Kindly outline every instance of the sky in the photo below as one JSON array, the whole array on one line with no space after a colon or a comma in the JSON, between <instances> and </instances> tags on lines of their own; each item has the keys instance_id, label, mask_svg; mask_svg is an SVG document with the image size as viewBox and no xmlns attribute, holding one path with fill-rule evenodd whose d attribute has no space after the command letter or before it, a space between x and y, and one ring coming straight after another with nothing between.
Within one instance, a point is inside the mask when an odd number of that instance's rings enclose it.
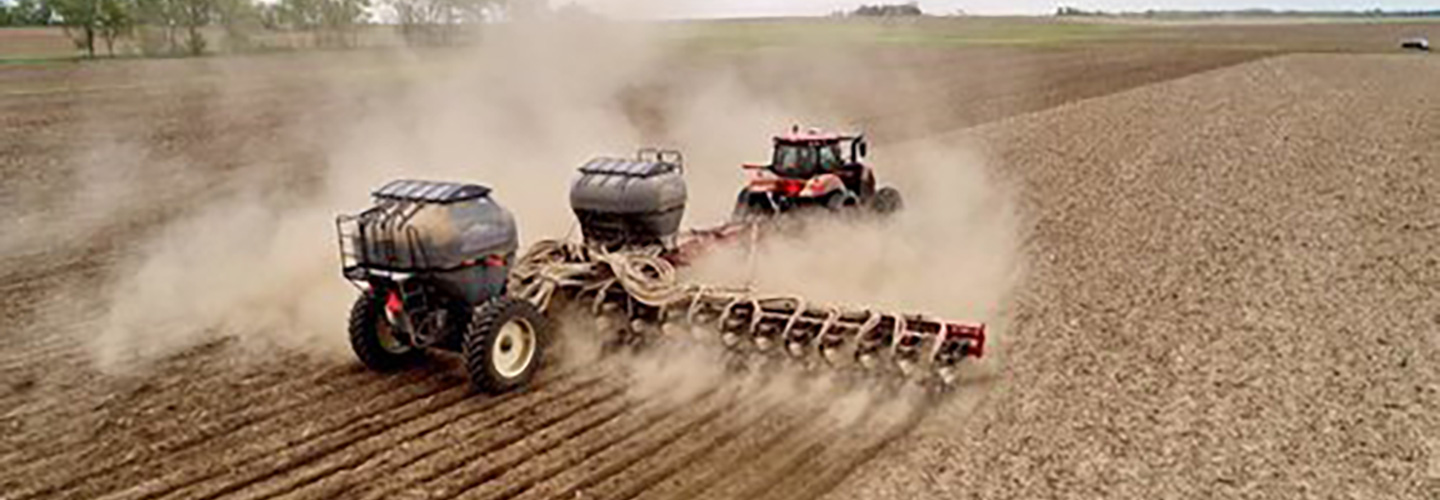
<instances>
[{"instance_id":1,"label":"sky","mask_svg":"<svg viewBox=\"0 0 1440 500\"><path fill-rule=\"evenodd\" d=\"M971 14L1049 14L1062 5L1089 10L1123 11L1164 10L1233 10L1251 8L1268 8L1278 10L1365 10L1375 8L1390 10L1426 10L1440 8L1440 0L1377 0L1367 1L1345 0L1039 0L924 0L919 2L925 12L935 14L949 14L961 9ZM840 10L849 10L861 4L903 3L909 0L550 0L555 6L573 1L615 17L749 17L791 15L821 15Z\"/></svg>"}]
</instances>

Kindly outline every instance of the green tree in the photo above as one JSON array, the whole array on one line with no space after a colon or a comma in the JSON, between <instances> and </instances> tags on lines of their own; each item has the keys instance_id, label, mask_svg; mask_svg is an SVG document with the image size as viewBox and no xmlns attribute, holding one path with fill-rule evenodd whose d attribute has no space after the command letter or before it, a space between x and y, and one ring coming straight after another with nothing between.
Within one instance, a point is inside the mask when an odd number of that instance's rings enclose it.
<instances>
[{"instance_id":1,"label":"green tree","mask_svg":"<svg viewBox=\"0 0 1440 500\"><path fill-rule=\"evenodd\" d=\"M322 44L334 46L350 47L356 45L357 28L365 23L368 17L369 0L320 0L320 22L322 30Z\"/></svg>"},{"instance_id":2,"label":"green tree","mask_svg":"<svg viewBox=\"0 0 1440 500\"><path fill-rule=\"evenodd\" d=\"M395 13L403 37L410 43L441 44L454 44L458 36L468 26L472 26L493 18L503 18L508 1L503 0L389 0L389 5Z\"/></svg>"},{"instance_id":3,"label":"green tree","mask_svg":"<svg viewBox=\"0 0 1440 500\"><path fill-rule=\"evenodd\" d=\"M49 7L59 20L65 31L72 39L78 48L84 50L88 57L95 57L95 42L98 29L101 9L101 0L48 0Z\"/></svg>"},{"instance_id":4,"label":"green tree","mask_svg":"<svg viewBox=\"0 0 1440 500\"><path fill-rule=\"evenodd\" d=\"M289 30L308 32L312 32L318 29L320 21L320 0L281 0L276 6L276 15L280 25Z\"/></svg>"},{"instance_id":5,"label":"green tree","mask_svg":"<svg viewBox=\"0 0 1440 500\"><path fill-rule=\"evenodd\" d=\"M42 0L17 0L9 9L12 24L19 26L30 26L47 25L51 23L53 17L50 5Z\"/></svg>"},{"instance_id":6,"label":"green tree","mask_svg":"<svg viewBox=\"0 0 1440 500\"><path fill-rule=\"evenodd\" d=\"M117 39L130 36L133 32L134 24L134 15L135 5L129 0L99 0L99 12L96 20L97 30L105 42L108 55L114 56L114 44Z\"/></svg>"},{"instance_id":7,"label":"green tree","mask_svg":"<svg viewBox=\"0 0 1440 500\"><path fill-rule=\"evenodd\" d=\"M209 45L202 30L216 20L220 0L130 0L135 2L134 15L142 29L141 37L141 49L148 54L172 54L187 53L191 55L201 55Z\"/></svg>"},{"instance_id":8,"label":"green tree","mask_svg":"<svg viewBox=\"0 0 1440 500\"><path fill-rule=\"evenodd\" d=\"M286 28L286 22L284 18L284 10L279 3L259 3L256 7L261 25L266 30L277 31Z\"/></svg>"},{"instance_id":9,"label":"green tree","mask_svg":"<svg viewBox=\"0 0 1440 500\"><path fill-rule=\"evenodd\" d=\"M902 4L868 5L862 5L853 12L853 16L872 17L907 17L920 16L924 15L917 2L911 2Z\"/></svg>"},{"instance_id":10,"label":"green tree","mask_svg":"<svg viewBox=\"0 0 1440 500\"><path fill-rule=\"evenodd\" d=\"M180 6L179 0L136 0L135 16L140 27L140 45L142 52L150 55L179 53L178 31L181 27Z\"/></svg>"},{"instance_id":11,"label":"green tree","mask_svg":"<svg viewBox=\"0 0 1440 500\"><path fill-rule=\"evenodd\" d=\"M179 25L185 29L186 35L184 41L184 49L191 55L202 55L207 47L207 42L201 29L210 24L216 13L216 0L177 0Z\"/></svg>"},{"instance_id":12,"label":"green tree","mask_svg":"<svg viewBox=\"0 0 1440 500\"><path fill-rule=\"evenodd\" d=\"M50 6L46 1L34 0L26 0L12 1L0 0L0 26L43 26L50 23Z\"/></svg>"},{"instance_id":13,"label":"green tree","mask_svg":"<svg viewBox=\"0 0 1440 500\"><path fill-rule=\"evenodd\" d=\"M294 30L312 33L315 37L315 44L323 46L345 46L352 45L355 28L364 23L368 17L369 0L281 0L277 7L275 15L277 24Z\"/></svg>"},{"instance_id":14,"label":"green tree","mask_svg":"<svg viewBox=\"0 0 1440 500\"><path fill-rule=\"evenodd\" d=\"M216 21L224 29L226 45L232 49L247 49L254 45L253 34L265 28L262 17L262 6L250 0L216 0Z\"/></svg>"}]
</instances>

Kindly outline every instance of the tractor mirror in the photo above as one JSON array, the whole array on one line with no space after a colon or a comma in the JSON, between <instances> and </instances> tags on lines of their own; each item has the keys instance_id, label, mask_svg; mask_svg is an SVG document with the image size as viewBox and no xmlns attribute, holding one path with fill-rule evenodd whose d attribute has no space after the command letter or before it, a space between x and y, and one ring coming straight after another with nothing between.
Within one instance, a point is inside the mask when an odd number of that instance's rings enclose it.
<instances>
[{"instance_id":1,"label":"tractor mirror","mask_svg":"<svg viewBox=\"0 0 1440 500\"><path fill-rule=\"evenodd\" d=\"M868 144L863 140L858 143L856 152L858 157L862 158L868 156Z\"/></svg>"}]
</instances>

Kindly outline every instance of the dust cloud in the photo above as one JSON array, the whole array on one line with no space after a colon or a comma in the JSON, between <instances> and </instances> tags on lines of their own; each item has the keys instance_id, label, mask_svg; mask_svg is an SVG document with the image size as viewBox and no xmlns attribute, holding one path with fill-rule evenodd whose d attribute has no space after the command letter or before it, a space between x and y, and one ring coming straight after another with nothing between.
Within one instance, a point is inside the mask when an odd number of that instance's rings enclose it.
<instances>
[{"instance_id":1,"label":"dust cloud","mask_svg":"<svg viewBox=\"0 0 1440 500\"><path fill-rule=\"evenodd\" d=\"M734 246L707 256L690 269L691 279L727 285L749 285L769 293L802 295L812 300L849 304L866 304L895 311L929 312L952 320L988 323L992 336L999 335L1005 322L1004 305L1024 272L1019 258L1020 216L1012 196L991 179L982 158L969 148L924 140L892 145L876 145L870 163L877 171L877 182L898 187L905 200L905 210L889 218L809 218L793 230L761 239L756 246Z\"/></svg>"},{"instance_id":2,"label":"dust cloud","mask_svg":"<svg viewBox=\"0 0 1440 500\"><path fill-rule=\"evenodd\" d=\"M261 174L231 178L231 195L200 208L161 229L122 270L112 289L104 328L92 344L98 366L118 372L222 336L256 348L281 348L340 358L348 353L344 333L348 307L356 292L340 278L334 215L364 209L371 189L396 177L469 181L494 186L497 200L517 214L524 240L560 236L571 230L570 216L563 202L573 168L595 152L627 153L639 141L612 96L655 55L641 31L619 27L540 23L497 28L485 46L460 53L415 53L423 61L405 66L412 74L390 75L404 84L388 86L360 102L366 108L350 112L348 121L323 124L331 129L310 139L325 141L326 158L305 188L284 187ZM350 93L344 81L327 81L338 96ZM252 167L260 173L274 172L262 166Z\"/></svg>"},{"instance_id":3,"label":"dust cloud","mask_svg":"<svg viewBox=\"0 0 1440 500\"><path fill-rule=\"evenodd\" d=\"M46 176L67 176L70 180L59 196L44 189L18 189L14 192L0 192L0 206L8 215L3 226L6 234L24 236L0 239L0 254L8 257L42 254L55 247L83 246L82 240L113 225L117 215L144 216L144 210L165 199L173 190L145 192L145 186L131 177L131 173L141 169L173 173L180 169L180 165L154 160L135 133L82 121L85 125L73 133L86 136L89 144L83 152L37 169ZM178 190L194 187L188 183L168 187ZM137 202L138 197L148 201Z\"/></svg>"},{"instance_id":4,"label":"dust cloud","mask_svg":"<svg viewBox=\"0 0 1440 500\"><path fill-rule=\"evenodd\" d=\"M784 365L756 363L754 358L744 360L712 344L674 342L606 358L621 367L628 376L630 397L653 404L677 406L692 405L704 398L717 398L727 406L740 409L734 418L745 419L745 415L767 415L808 422L812 430L827 439L843 439L866 435L876 436L890 433L911 422L934 406L933 394L920 387L898 385L822 371L807 371Z\"/></svg>"},{"instance_id":5,"label":"dust cloud","mask_svg":"<svg viewBox=\"0 0 1440 500\"><path fill-rule=\"evenodd\" d=\"M325 132L298 131L324 143L325 157L304 187L283 186L263 175L231 177L226 196L167 225L124 265L109 292L109 311L91 349L98 367L113 372L131 371L161 357L220 338L231 338L250 349L280 349L347 361L345 321L356 292L340 278L333 217L366 208L370 189L397 177L477 182L493 187L496 200L516 214L523 243L578 234L565 194L575 168L593 155L626 155L639 146L674 147L686 152L690 193L686 226L707 226L724 221L743 178L738 163L766 159L769 135L799 120L808 125L846 124L844 111L779 100L755 88L732 67L678 64L668 36L651 24L539 21L498 26L487 31L483 46L458 52L418 52L405 56L417 61L339 122L325 123ZM1018 275L1011 207L984 176L983 162L940 144L875 145L873 159L882 181L900 185L910 209L889 223L816 222L802 233L764 242L753 270L740 265L742 251L720 252L693 270L692 278L718 282L752 282L766 290L807 294L817 299L937 313L959 319L996 320L1001 302ZM704 353L668 353L627 362L650 376L636 392L701 391L722 377L723 363ZM323 82L345 97L356 93L342 78ZM856 403L835 408L866 408L864 396L851 394ZM785 394L784 384L767 383L770 392ZM839 64L831 71L846 72L854 66Z\"/></svg>"},{"instance_id":6,"label":"dust cloud","mask_svg":"<svg viewBox=\"0 0 1440 500\"><path fill-rule=\"evenodd\" d=\"M754 245L728 246L705 256L685 271L685 279L717 285L749 286L765 294L795 294L813 301L870 306L895 312L924 312L959 321L987 323L987 359L961 376L961 385L993 375L1003 362L1006 328L1010 322L1005 308L1025 272L1020 250L1021 217L1012 195L992 179L977 148L927 139L889 145L876 145L871 162L881 183L897 187L906 199L906 210L885 220L866 216L851 218L807 217L765 236ZM897 425L929 407L928 400L909 386L896 395L893 387L877 388L782 370L741 390L738 397L748 405L775 399L794 412L819 406L838 432L854 432L858 423L890 422ZM638 377L646 387L686 387L686 394L705 384L722 384L722 380L695 366L716 367L715 355L659 353L639 355ZM715 203L728 209L733 206L733 191L723 191L727 203ZM969 400L953 408L947 405L943 411L964 411ZM862 425L879 433L892 425ZM694 362L699 356L710 365Z\"/></svg>"},{"instance_id":7,"label":"dust cloud","mask_svg":"<svg viewBox=\"0 0 1440 500\"><path fill-rule=\"evenodd\" d=\"M1020 250L1022 220L1013 196L992 178L978 147L929 139L875 146L870 161L882 184L897 187L906 199L905 210L886 219L865 216L852 218L806 217L760 239L755 246L737 245L718 249L685 270L685 279L717 285L750 286L764 294L798 294L808 300L853 305L867 305L893 312L923 312L958 321L987 323L989 337L986 361L963 374L961 384L993 375L1002 363L1009 319L1006 306L1025 272ZM901 422L930 407L929 400L908 386L897 395L893 386L880 388L783 369L749 383L738 395L747 405L775 401L792 410L821 407L840 433L862 422ZM719 354L658 352L638 355L637 377L646 388L686 387L685 393L695 393L695 387L724 382L706 369L721 363ZM724 208L732 207L733 193L726 190ZM944 411L962 411L969 401ZM891 425L862 426L887 430Z\"/></svg>"}]
</instances>

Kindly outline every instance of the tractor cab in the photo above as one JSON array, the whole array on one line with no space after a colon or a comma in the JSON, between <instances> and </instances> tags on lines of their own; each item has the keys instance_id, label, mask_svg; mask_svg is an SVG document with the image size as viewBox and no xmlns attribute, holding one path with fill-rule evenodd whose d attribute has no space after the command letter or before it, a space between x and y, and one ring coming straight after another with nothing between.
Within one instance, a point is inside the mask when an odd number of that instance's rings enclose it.
<instances>
[{"instance_id":1,"label":"tractor cab","mask_svg":"<svg viewBox=\"0 0 1440 500\"><path fill-rule=\"evenodd\" d=\"M823 133L815 129L802 132L795 126L789 134L774 137L774 149L771 163L768 167L776 175L787 178L806 179L822 174L831 173L842 174L849 170L860 170L860 158L864 156L866 147L863 136L851 136Z\"/></svg>"},{"instance_id":2,"label":"tractor cab","mask_svg":"<svg viewBox=\"0 0 1440 500\"><path fill-rule=\"evenodd\" d=\"M772 159L769 164L746 164L742 166L749 172L748 184L739 192L734 217L745 217L760 214L774 214L809 205L839 210L851 207L868 206L881 213L890 213L900 207L899 193L892 188L877 189L874 172L860 160L867 155L867 144L863 135L847 135L822 132L816 128L803 131L797 125L786 134L773 137Z\"/></svg>"}]
</instances>

